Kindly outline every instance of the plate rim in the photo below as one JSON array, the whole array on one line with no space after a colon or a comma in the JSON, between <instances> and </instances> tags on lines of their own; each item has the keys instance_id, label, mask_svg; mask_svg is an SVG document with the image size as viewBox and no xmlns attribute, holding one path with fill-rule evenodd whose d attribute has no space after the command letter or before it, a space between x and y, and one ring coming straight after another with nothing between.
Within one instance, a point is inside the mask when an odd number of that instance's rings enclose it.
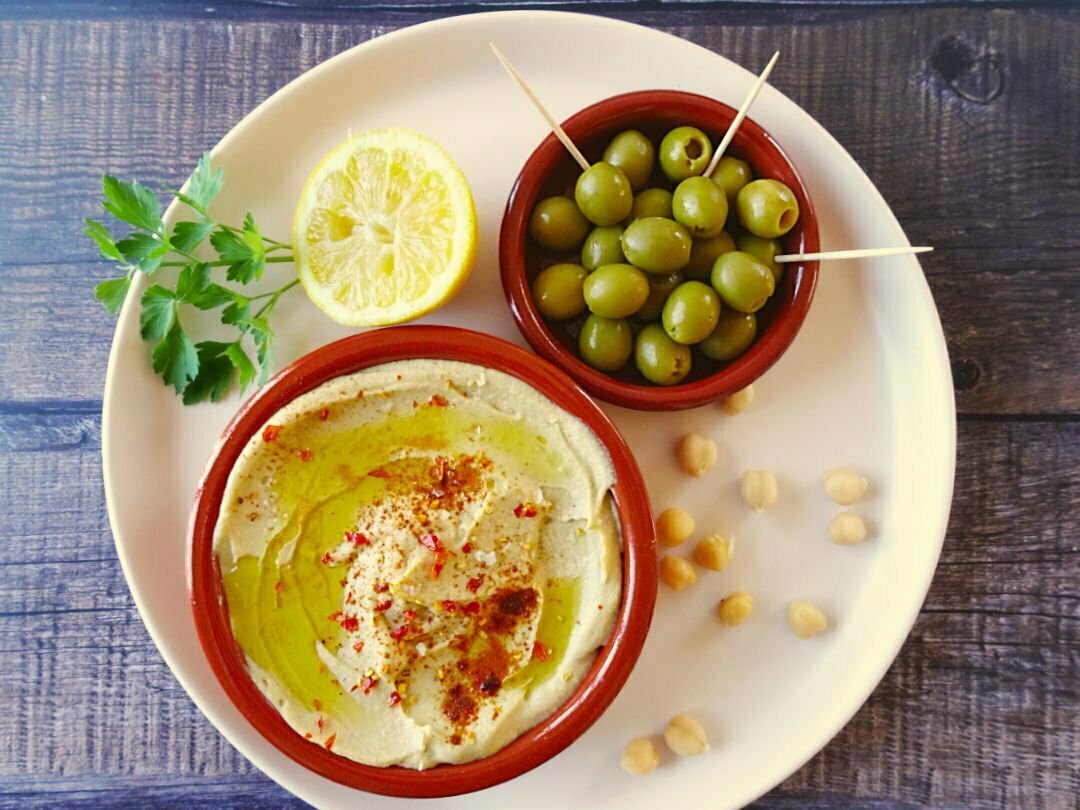
<instances>
[{"instance_id":1,"label":"plate rim","mask_svg":"<svg viewBox=\"0 0 1080 810\"><path fill-rule=\"evenodd\" d=\"M944 396L940 418L945 418L946 442L934 449L938 458L933 466L941 468L948 482L934 511L938 517L932 537L935 547L930 556L933 564L926 567L912 591L912 605L903 623L905 631L887 645L889 656L882 656L864 689L853 690L835 713L837 722L822 725L817 734L811 734L807 754L794 757L792 765L744 789L732 788L733 807L747 804L784 782L816 755L845 727L870 697L896 659L917 620L939 562L949 520L955 484L957 441L955 395L945 336L936 305L918 259L910 255L907 262L920 277L918 287L922 306L936 315L927 326L926 342L936 348L931 357L937 361L936 385ZM116 472L109 460L113 430L110 404L117 398L120 348L138 320L129 312L138 306L138 294L147 286L146 277L139 273L119 313L107 364L102 404L102 475L109 521L121 569L142 623L172 674L195 705L225 739L266 776L304 801L311 791L296 789L292 774L270 774L259 756L251 753L248 745L224 730L191 687L192 683L167 645L163 644L155 624L150 619L119 532L120 521L112 494ZM753 74L725 56L679 36L649 26L587 13L566 11L514 9L442 17L401 28L354 45L299 74L246 113L210 150L212 158L254 125L262 112L309 80L360 53L392 47L400 40L439 29L464 27L500 18L517 18L523 26L531 19L539 22L561 20L574 24L626 29L661 40L676 39L683 47L695 49L752 79ZM811 114L774 86L767 87L798 111L815 139L823 139L847 165L853 179L880 204L887 218L907 243L911 244L891 207L855 159ZM164 211L167 221L179 205L175 199Z\"/></svg>"}]
</instances>

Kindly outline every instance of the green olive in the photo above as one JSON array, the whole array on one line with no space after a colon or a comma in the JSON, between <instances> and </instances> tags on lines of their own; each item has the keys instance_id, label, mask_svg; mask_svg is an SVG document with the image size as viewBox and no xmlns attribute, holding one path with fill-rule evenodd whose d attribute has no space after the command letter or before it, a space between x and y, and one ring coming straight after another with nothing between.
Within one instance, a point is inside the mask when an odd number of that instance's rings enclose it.
<instances>
[{"instance_id":1,"label":"green olive","mask_svg":"<svg viewBox=\"0 0 1080 810\"><path fill-rule=\"evenodd\" d=\"M698 128L683 125L671 131L663 138L659 150L659 161L664 174L673 182L677 183L691 176L701 175L707 167L712 157L712 145L707 135Z\"/></svg>"},{"instance_id":2,"label":"green olive","mask_svg":"<svg viewBox=\"0 0 1080 810\"><path fill-rule=\"evenodd\" d=\"M715 329L699 346L703 354L711 359L723 361L731 360L740 355L753 343L757 329L756 315L752 313L743 313L726 307L721 314Z\"/></svg>"},{"instance_id":3,"label":"green olive","mask_svg":"<svg viewBox=\"0 0 1080 810\"><path fill-rule=\"evenodd\" d=\"M679 183L673 194L672 207L675 220L686 226L694 237L704 238L713 237L721 233L728 215L728 202L723 189L710 179L698 176L688 178Z\"/></svg>"},{"instance_id":4,"label":"green olive","mask_svg":"<svg viewBox=\"0 0 1080 810\"><path fill-rule=\"evenodd\" d=\"M642 271L628 264L608 264L593 271L584 281L583 290L584 299L591 312L606 318L615 319L624 318L638 311L648 298L650 291L648 279Z\"/></svg>"},{"instance_id":5,"label":"green olive","mask_svg":"<svg viewBox=\"0 0 1080 810\"><path fill-rule=\"evenodd\" d=\"M603 153L603 161L622 170L630 182L632 189L636 192L645 186L651 176L655 160L655 149L650 139L638 130L627 130L615 136Z\"/></svg>"},{"instance_id":6,"label":"green olive","mask_svg":"<svg viewBox=\"0 0 1080 810\"><path fill-rule=\"evenodd\" d=\"M687 230L681 225L672 220L659 217L645 217L629 224L623 231L621 242L624 254L628 262L647 272L665 275L681 270L688 262L693 239Z\"/></svg>"},{"instance_id":7,"label":"green olive","mask_svg":"<svg viewBox=\"0 0 1080 810\"><path fill-rule=\"evenodd\" d=\"M584 239L590 227L588 221L572 200L562 195L541 200L534 209L529 222L529 232L534 241L543 247L556 251L567 251L578 247Z\"/></svg>"},{"instance_id":8,"label":"green olive","mask_svg":"<svg viewBox=\"0 0 1080 810\"><path fill-rule=\"evenodd\" d=\"M590 366L601 371L615 371L623 367L630 356L633 346L633 336L628 322L622 319L614 320L591 314L583 324L579 337L578 345L581 358Z\"/></svg>"},{"instance_id":9,"label":"green olive","mask_svg":"<svg viewBox=\"0 0 1080 810\"><path fill-rule=\"evenodd\" d=\"M725 231L714 237L707 239L695 239L692 246L689 261L684 270L684 274L687 279L702 281L709 283L713 266L717 258L723 253L730 252L736 249L735 240Z\"/></svg>"},{"instance_id":10,"label":"green olive","mask_svg":"<svg viewBox=\"0 0 1080 810\"><path fill-rule=\"evenodd\" d=\"M783 253L784 249L779 240L765 239L747 233L740 236L737 240L738 249L755 256L770 269L774 277L775 284L778 288L783 277L784 269L783 265L775 261L775 257Z\"/></svg>"},{"instance_id":11,"label":"green olive","mask_svg":"<svg viewBox=\"0 0 1080 810\"><path fill-rule=\"evenodd\" d=\"M610 226L620 222L629 215L633 202L633 193L628 179L621 169L599 161L580 174L575 187L575 199L578 206L587 219L597 225Z\"/></svg>"},{"instance_id":12,"label":"green olive","mask_svg":"<svg viewBox=\"0 0 1080 810\"><path fill-rule=\"evenodd\" d=\"M636 319L646 321L654 319L660 316L665 302L670 294L683 280L683 275L679 273L674 273L666 276L648 275L649 295L645 302L635 314Z\"/></svg>"},{"instance_id":13,"label":"green olive","mask_svg":"<svg viewBox=\"0 0 1080 810\"><path fill-rule=\"evenodd\" d=\"M583 284L587 275L586 269L577 264L561 263L547 267L537 275L532 285L533 297L540 315L550 320L567 320L580 314L586 309L586 303L583 293Z\"/></svg>"},{"instance_id":14,"label":"green olive","mask_svg":"<svg viewBox=\"0 0 1080 810\"><path fill-rule=\"evenodd\" d=\"M716 326L721 310L720 298L712 287L699 281L687 281L680 285L669 295L662 312L662 322L665 330L671 339L681 344L692 344L700 342L710 335Z\"/></svg>"},{"instance_id":15,"label":"green olive","mask_svg":"<svg viewBox=\"0 0 1080 810\"><path fill-rule=\"evenodd\" d=\"M596 227L588 234L582 247L581 256L581 263L586 269L591 271L602 265L619 263L625 260L622 249L620 239L623 229L617 225L607 227Z\"/></svg>"},{"instance_id":16,"label":"green olive","mask_svg":"<svg viewBox=\"0 0 1080 810\"><path fill-rule=\"evenodd\" d=\"M637 336L634 354L636 367L647 380L660 385L673 385L682 381L690 371L692 362L691 351L688 346L683 345L671 339L660 324L653 323L645 326Z\"/></svg>"},{"instance_id":17,"label":"green olive","mask_svg":"<svg viewBox=\"0 0 1080 810\"><path fill-rule=\"evenodd\" d=\"M709 177L723 189L729 203L733 206L740 190L753 179L752 171L748 163L730 156L724 156L719 160L717 166Z\"/></svg>"},{"instance_id":18,"label":"green olive","mask_svg":"<svg viewBox=\"0 0 1080 810\"><path fill-rule=\"evenodd\" d=\"M712 285L720 295L725 305L741 312L748 313L755 312L763 306L775 290L775 281L768 267L751 254L739 251L722 254L716 261L711 276Z\"/></svg>"},{"instance_id":19,"label":"green olive","mask_svg":"<svg viewBox=\"0 0 1080 810\"><path fill-rule=\"evenodd\" d=\"M736 205L739 221L746 230L757 236L768 239L776 238L785 234L795 225L799 215L799 207L794 194L789 187L780 181L769 179L759 179L749 183L740 190L736 199Z\"/></svg>"},{"instance_id":20,"label":"green olive","mask_svg":"<svg viewBox=\"0 0 1080 810\"><path fill-rule=\"evenodd\" d=\"M673 218L672 203L672 193L664 189L658 188L642 190L635 196L630 215L630 221L647 217L656 217Z\"/></svg>"}]
</instances>

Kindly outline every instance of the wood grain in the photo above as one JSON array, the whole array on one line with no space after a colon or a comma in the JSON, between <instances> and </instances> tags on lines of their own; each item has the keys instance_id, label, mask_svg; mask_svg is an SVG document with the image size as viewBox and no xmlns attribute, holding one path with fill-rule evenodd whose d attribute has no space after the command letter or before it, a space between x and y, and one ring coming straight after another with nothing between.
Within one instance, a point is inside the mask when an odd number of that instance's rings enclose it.
<instances>
[{"instance_id":1,"label":"wood grain","mask_svg":"<svg viewBox=\"0 0 1080 810\"><path fill-rule=\"evenodd\" d=\"M1080 808L1080 338L1079 211L1080 207L1080 13L1074 8L1001 9L916 8L921 0L878 11L748 0L714 3L621 2L589 6L660 27L752 66L783 49L773 82L812 113L863 164L914 241L938 247L924 262L950 344L961 414L957 496L941 564L920 620L896 662L864 708L823 752L756 806L772 808ZM197 158L258 102L302 71L360 41L448 10L501 6L504 0L426 0L357 4L318 0L219 2L62 0L49 4L12 0L0 11L0 337L0 676L0 806L300 806L247 763L205 720L170 674L139 621L116 560L105 512L100 466L100 397L113 323L90 298L90 287L107 273L80 237L79 217L98 214L98 179L105 170L151 182L179 182Z\"/></svg>"}]
</instances>

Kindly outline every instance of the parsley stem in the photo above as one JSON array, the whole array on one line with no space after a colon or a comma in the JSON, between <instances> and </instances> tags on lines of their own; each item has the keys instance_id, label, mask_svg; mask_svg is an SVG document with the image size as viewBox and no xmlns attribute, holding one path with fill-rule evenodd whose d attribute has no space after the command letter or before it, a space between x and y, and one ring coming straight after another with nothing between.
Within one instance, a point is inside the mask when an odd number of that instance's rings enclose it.
<instances>
[{"instance_id":1,"label":"parsley stem","mask_svg":"<svg viewBox=\"0 0 1080 810\"><path fill-rule=\"evenodd\" d=\"M279 263L292 262L294 257L290 256L269 256L265 258L265 263ZM202 262L198 259L192 257L192 261L200 264L204 263L212 267L228 266L235 263L222 260L207 262ZM159 267L188 267L192 262L171 261L173 262L162 262ZM185 256L188 254L180 254Z\"/></svg>"}]
</instances>

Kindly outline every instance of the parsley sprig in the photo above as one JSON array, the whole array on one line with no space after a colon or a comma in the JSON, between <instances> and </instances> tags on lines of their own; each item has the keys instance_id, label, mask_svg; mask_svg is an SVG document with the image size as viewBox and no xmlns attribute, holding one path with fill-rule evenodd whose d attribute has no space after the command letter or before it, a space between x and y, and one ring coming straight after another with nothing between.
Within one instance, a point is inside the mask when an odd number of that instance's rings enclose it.
<instances>
[{"instance_id":1,"label":"parsley sprig","mask_svg":"<svg viewBox=\"0 0 1080 810\"><path fill-rule=\"evenodd\" d=\"M103 258L116 264L122 275L97 284L94 295L112 315L117 312L125 299L137 271L153 278L162 268L180 268L174 285L155 283L146 288L141 297L140 327L142 338L155 343L152 353L153 370L182 397L184 404L221 400L236 379L242 391L253 381L264 382L272 365L274 333L269 320L282 295L298 283L295 278L274 291L250 295L214 280L214 268L225 268L224 280L244 286L260 280L267 264L293 262L291 245L263 236L249 212L239 228L218 222L206 211L223 186L223 169L213 169L208 152L202 156L184 191L164 187L194 213L194 220L177 222L170 231L163 221L161 203L154 192L136 181L128 182L107 175L103 177L103 206L106 212L135 230L117 240L101 222L85 219L85 232L97 245ZM220 322L235 329L234 340L194 342L180 320L185 305L202 310L220 310ZM208 240L217 260L201 259L196 252ZM254 349L254 361L244 346L249 340Z\"/></svg>"}]
</instances>

